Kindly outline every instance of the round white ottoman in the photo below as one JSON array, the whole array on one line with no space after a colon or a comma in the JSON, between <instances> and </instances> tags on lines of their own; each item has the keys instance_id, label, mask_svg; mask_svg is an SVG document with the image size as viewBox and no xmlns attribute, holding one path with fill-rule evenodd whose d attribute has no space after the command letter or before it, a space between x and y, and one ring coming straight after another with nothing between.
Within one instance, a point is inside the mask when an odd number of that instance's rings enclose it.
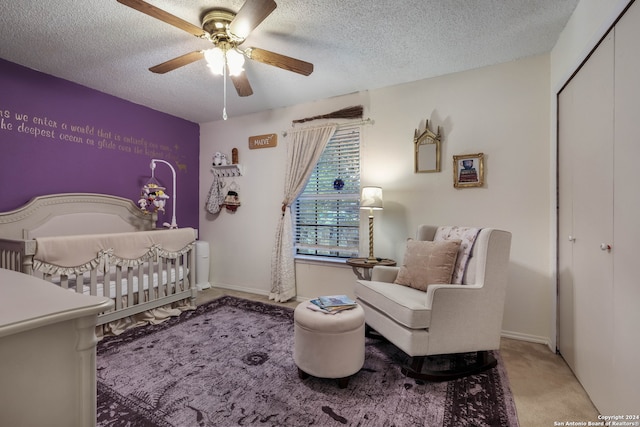
<instances>
[{"instance_id":1,"label":"round white ottoman","mask_svg":"<svg viewBox=\"0 0 640 427\"><path fill-rule=\"evenodd\" d=\"M328 314L308 309L307 305L311 302L303 302L297 306L294 312L294 348L293 355L294 361L298 368L299 378L304 379L310 375L321 378L336 378L341 389L347 387L350 376L358 372L364 364L365 348L365 330L364 311L359 305L352 309L342 311L336 314Z\"/></svg>"}]
</instances>

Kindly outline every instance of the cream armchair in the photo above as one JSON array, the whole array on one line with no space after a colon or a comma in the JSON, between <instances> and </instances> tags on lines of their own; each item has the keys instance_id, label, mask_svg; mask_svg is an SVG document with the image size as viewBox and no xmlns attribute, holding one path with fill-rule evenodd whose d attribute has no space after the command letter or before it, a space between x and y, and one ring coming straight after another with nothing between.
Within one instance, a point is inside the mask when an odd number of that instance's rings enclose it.
<instances>
[{"instance_id":1,"label":"cream armchair","mask_svg":"<svg viewBox=\"0 0 640 427\"><path fill-rule=\"evenodd\" d=\"M371 281L359 280L354 288L357 300L364 310L368 332L372 329L411 357L410 364L402 368L402 373L410 377L436 381L450 380L477 373L496 366L496 359L488 352L499 348L508 272L511 233L495 229L485 228L478 233L460 284L432 284L424 291L393 283L401 267L375 266L372 271ZM423 362L426 356L462 354L463 353L476 353L475 361L462 366L439 371L423 370ZM424 225L419 227L415 240L430 241L434 239L438 227Z\"/></svg>"}]
</instances>

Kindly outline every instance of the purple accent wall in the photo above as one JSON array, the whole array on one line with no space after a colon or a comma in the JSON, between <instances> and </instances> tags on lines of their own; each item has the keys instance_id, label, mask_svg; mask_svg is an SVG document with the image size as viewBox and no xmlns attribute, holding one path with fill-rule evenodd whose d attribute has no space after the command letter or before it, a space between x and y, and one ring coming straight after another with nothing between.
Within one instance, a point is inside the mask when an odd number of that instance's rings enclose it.
<instances>
[{"instance_id":1,"label":"purple accent wall","mask_svg":"<svg viewBox=\"0 0 640 427\"><path fill-rule=\"evenodd\" d=\"M54 193L83 192L112 194L138 201L141 187L151 178L150 160L154 158L166 160L176 169L177 183L176 217L179 227L198 227L199 209L199 125L125 100L0 59L0 212L16 209L35 196ZM173 197L171 169L166 165L158 162L154 175L167 189L168 194ZM171 221L172 203L170 198L165 214L159 213L158 225Z\"/></svg>"}]
</instances>

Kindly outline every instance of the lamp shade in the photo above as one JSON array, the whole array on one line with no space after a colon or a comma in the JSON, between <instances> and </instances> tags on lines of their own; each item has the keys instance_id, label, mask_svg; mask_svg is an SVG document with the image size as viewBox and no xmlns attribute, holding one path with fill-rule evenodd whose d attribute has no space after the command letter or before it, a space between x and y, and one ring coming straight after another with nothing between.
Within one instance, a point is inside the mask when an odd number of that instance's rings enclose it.
<instances>
[{"instance_id":1,"label":"lamp shade","mask_svg":"<svg viewBox=\"0 0 640 427\"><path fill-rule=\"evenodd\" d=\"M208 66L213 74L218 75L223 75L223 68L225 65L225 54L220 48L216 47L204 52L204 56Z\"/></svg>"},{"instance_id":2,"label":"lamp shade","mask_svg":"<svg viewBox=\"0 0 640 427\"><path fill-rule=\"evenodd\" d=\"M224 50L217 47L204 51L204 56L208 66L213 74L218 75L223 75L225 65L228 66L228 71L231 76L235 76L239 75L243 72L244 58L243 54L234 49Z\"/></svg>"},{"instance_id":3,"label":"lamp shade","mask_svg":"<svg viewBox=\"0 0 640 427\"><path fill-rule=\"evenodd\" d=\"M379 187L363 187L361 196L360 205L360 209L370 209L379 210L383 209L383 200L382 189Z\"/></svg>"},{"instance_id":4,"label":"lamp shade","mask_svg":"<svg viewBox=\"0 0 640 427\"><path fill-rule=\"evenodd\" d=\"M244 63L244 56L236 50L229 50L225 53L226 57L227 63L229 70L229 74L232 76L238 76L244 71L243 67Z\"/></svg>"}]
</instances>

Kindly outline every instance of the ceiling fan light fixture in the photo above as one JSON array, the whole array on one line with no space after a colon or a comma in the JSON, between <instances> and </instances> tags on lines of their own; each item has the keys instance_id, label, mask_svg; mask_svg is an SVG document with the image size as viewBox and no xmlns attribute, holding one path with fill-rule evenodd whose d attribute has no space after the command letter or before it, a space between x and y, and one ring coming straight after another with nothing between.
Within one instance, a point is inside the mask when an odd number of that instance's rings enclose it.
<instances>
[{"instance_id":1,"label":"ceiling fan light fixture","mask_svg":"<svg viewBox=\"0 0 640 427\"><path fill-rule=\"evenodd\" d=\"M232 76L238 76L244 71L243 67L245 60L244 55L240 52L236 50L232 49L226 52L226 56L229 73Z\"/></svg>"},{"instance_id":2,"label":"ceiling fan light fixture","mask_svg":"<svg viewBox=\"0 0 640 427\"><path fill-rule=\"evenodd\" d=\"M209 49L204 52L204 56L208 66L211 71L214 75L222 75L225 63L225 54L221 48L215 47L216 48Z\"/></svg>"}]
</instances>

